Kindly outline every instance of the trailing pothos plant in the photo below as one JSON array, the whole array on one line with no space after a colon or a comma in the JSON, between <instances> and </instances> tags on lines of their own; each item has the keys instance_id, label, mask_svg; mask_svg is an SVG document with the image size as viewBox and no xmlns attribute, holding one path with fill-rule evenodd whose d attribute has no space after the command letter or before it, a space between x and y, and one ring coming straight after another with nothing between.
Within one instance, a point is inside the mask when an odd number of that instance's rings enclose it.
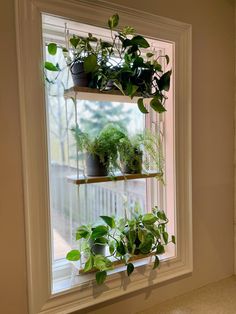
<instances>
[{"instance_id":1,"label":"trailing pothos plant","mask_svg":"<svg viewBox=\"0 0 236 314\"><path fill-rule=\"evenodd\" d=\"M107 78L113 81L113 83L124 95L128 95L132 98L135 96L141 96L138 100L138 107L142 113L147 114L148 111L144 104L144 98L150 98L150 105L152 109L160 113L166 111L165 106L165 102L167 98L166 94L169 90L170 86L170 79L172 72L171 70L164 72L160 60L164 58L168 66L170 57L166 55L155 57L155 54L151 52L149 43L143 36L136 34L134 28L129 26L124 27L121 31L115 32L115 30L119 24L119 15L116 14L109 18L108 23L111 33L113 52L117 57L117 64L112 68L108 69L108 73L104 73L105 83Z\"/></svg>"},{"instance_id":2,"label":"trailing pothos plant","mask_svg":"<svg viewBox=\"0 0 236 314\"><path fill-rule=\"evenodd\" d=\"M148 42L143 36L136 34L133 27L126 26L119 30L116 30L119 25L119 15L115 14L108 19L107 25L110 30L111 38L106 41L96 37L89 33L87 37L82 37L74 34L68 37L66 47L57 44L52 42L47 45L49 55L56 55L58 48L62 49L67 64L71 69L75 63L83 63L83 68L85 72L89 74L88 87L96 88L102 91L109 89L119 89L121 93L130 97L139 96L137 103L139 108L142 113L147 114L148 110L144 103L145 98L150 98L150 107L157 112L161 113L165 111L165 102L167 98L166 94L169 90L172 70L164 71L161 60L164 59L167 66L169 63L169 55L161 55L156 57L154 52L152 51ZM48 71L58 72L58 74L63 71L58 64L47 61L44 64L44 68ZM56 80L49 80L45 72L46 79L50 84Z\"/></svg>"},{"instance_id":3,"label":"trailing pothos plant","mask_svg":"<svg viewBox=\"0 0 236 314\"><path fill-rule=\"evenodd\" d=\"M83 272L90 272L94 270L97 284L102 284L106 279L107 275L107 271L112 270L117 262L126 266L127 275L130 276L134 270L135 266L133 262L137 257L144 258L154 254L153 269L158 268L160 261L159 256L165 252L165 246L171 242L175 244L175 236L169 236L167 229L168 219L164 211L158 209L158 207L154 207L150 213L142 214L135 210L130 219L124 218L117 220L113 217L109 216L100 216L102 222L94 226L88 225L83 225L78 228L76 234L76 240L82 243L82 250L75 249L68 252L66 258L70 261L77 261L84 257L85 261L83 268ZM94 250L94 246L103 246L107 247L107 254L96 254L97 250Z\"/></svg>"}]
</instances>

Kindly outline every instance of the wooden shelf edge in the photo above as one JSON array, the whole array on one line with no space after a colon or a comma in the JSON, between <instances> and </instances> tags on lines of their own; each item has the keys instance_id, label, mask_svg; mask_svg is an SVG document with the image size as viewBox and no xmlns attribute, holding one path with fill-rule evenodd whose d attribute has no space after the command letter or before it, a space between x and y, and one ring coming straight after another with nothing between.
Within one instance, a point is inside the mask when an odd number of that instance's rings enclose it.
<instances>
[{"instance_id":1,"label":"wooden shelf edge","mask_svg":"<svg viewBox=\"0 0 236 314\"><path fill-rule=\"evenodd\" d=\"M142 97L141 95L137 95L131 99L129 96L127 96L123 95L119 90L110 89L112 90L106 90L100 91L99 89L86 87L74 86L64 91L64 98L67 99L71 98L87 100L96 100L119 101L131 103L137 103L138 98ZM148 103L149 99L147 97L144 101Z\"/></svg>"},{"instance_id":2,"label":"wooden shelf edge","mask_svg":"<svg viewBox=\"0 0 236 314\"><path fill-rule=\"evenodd\" d=\"M153 256L157 254L154 252L147 254L143 254L135 255L130 258L128 262L133 262L137 261L141 259L148 258ZM79 275L85 275L90 273L94 273L98 271L96 269L92 269L86 272L82 269L84 268L79 268L74 265L78 270ZM116 268L121 266L125 266L124 262L120 261L116 261L112 262L113 267Z\"/></svg>"},{"instance_id":3,"label":"wooden shelf edge","mask_svg":"<svg viewBox=\"0 0 236 314\"><path fill-rule=\"evenodd\" d=\"M148 178L157 177L161 175L161 173L156 171L150 171L146 173L130 174L118 174L113 177L109 176L108 176L86 177L82 175L78 178L77 175L67 177L67 180L72 183L77 185L86 184L98 183L107 182L112 182L130 180L145 178Z\"/></svg>"}]
</instances>

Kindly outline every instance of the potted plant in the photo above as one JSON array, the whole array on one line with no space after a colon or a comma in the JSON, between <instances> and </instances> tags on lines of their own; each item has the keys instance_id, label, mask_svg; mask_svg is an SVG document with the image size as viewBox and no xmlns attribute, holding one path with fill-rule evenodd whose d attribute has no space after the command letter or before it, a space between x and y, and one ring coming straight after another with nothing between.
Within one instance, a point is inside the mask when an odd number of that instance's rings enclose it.
<instances>
[{"instance_id":1,"label":"potted plant","mask_svg":"<svg viewBox=\"0 0 236 314\"><path fill-rule=\"evenodd\" d=\"M74 84L83 87L98 88L98 83L99 69L105 65L112 52L111 48L111 44L95 37L89 32L87 37L78 36L74 34L68 38L67 48L52 42L48 44L48 53L51 55L56 55L58 48L62 50L66 63L70 70ZM50 71L61 72L65 69L63 68L61 69L58 64L54 64L51 62L46 61L44 64L45 69Z\"/></svg>"},{"instance_id":2,"label":"potted plant","mask_svg":"<svg viewBox=\"0 0 236 314\"><path fill-rule=\"evenodd\" d=\"M76 235L76 239L83 242L83 252L75 249L68 252L66 258L71 261L79 261L83 255L85 257L85 261L82 272L95 271L97 284L102 284L105 280L107 276L107 271L115 267L113 266L122 264L126 265L128 277L133 271L135 266L132 262L136 259L154 255L153 269L157 268L159 264L159 255L165 253L165 246L171 242L175 244L175 236L169 237L166 227L168 223L168 219L164 211L160 210L155 206L150 213L142 214L135 210L130 219L124 218L117 220L113 217L107 216L99 216L104 222L93 228L85 225L78 228ZM98 245L107 247L109 253L105 254L100 252L96 253L91 247L91 240Z\"/></svg>"},{"instance_id":3,"label":"potted plant","mask_svg":"<svg viewBox=\"0 0 236 314\"><path fill-rule=\"evenodd\" d=\"M60 46L55 43L48 43L48 52L52 55L56 55L59 46L62 50L68 67L70 68L75 85L86 86L99 89L101 91L114 88L119 89L121 93L130 97L139 96L138 102L138 106L141 112L146 114L148 111L144 104L144 98L150 98L150 105L152 109L160 113L166 111L165 106L165 102L167 98L166 93L169 89L170 85L171 70L164 72L159 60L164 57L168 66L169 61L168 55L155 57L155 54L151 51L149 43L143 36L136 34L134 28L127 26L119 31L115 31L119 24L119 16L116 14L108 19L108 26L111 32L111 40L105 42L89 33L87 37L81 37L74 34L68 38L67 48ZM46 61L44 65L46 70L59 72L63 70L56 64Z\"/></svg>"},{"instance_id":4,"label":"potted plant","mask_svg":"<svg viewBox=\"0 0 236 314\"><path fill-rule=\"evenodd\" d=\"M165 58L167 66L169 63L169 56L167 55L155 57L154 53L150 51L150 46L147 40L143 36L135 34L134 28L127 26L120 31L113 33L119 24L119 16L116 14L109 18L108 23L111 33L113 52L114 54L119 56L117 63L114 67L114 71L109 70L109 72L103 74L110 81L112 80L115 87L119 89L124 95L129 95L132 99L135 95L142 96L138 100L138 106L141 112L148 113L148 111L144 105L143 98L151 98L150 104L151 108L160 113L166 111L165 107L164 107L167 97L165 93L169 90L170 84L171 70L164 72L158 59Z\"/></svg>"},{"instance_id":5,"label":"potted plant","mask_svg":"<svg viewBox=\"0 0 236 314\"><path fill-rule=\"evenodd\" d=\"M125 134L119 126L114 124L109 124L104 127L98 135L93 139L86 133L81 131L78 126L72 128L72 131L76 140L78 150L86 153L86 167L88 176L107 176L108 174L113 175L113 173L118 167L117 159L118 157L118 147L117 143L123 138L125 137Z\"/></svg>"},{"instance_id":6,"label":"potted plant","mask_svg":"<svg viewBox=\"0 0 236 314\"><path fill-rule=\"evenodd\" d=\"M121 166L122 171L126 174L132 174L146 172L153 168L160 172L159 179L162 179L163 176L164 160L161 136L159 133L155 134L146 128L143 133L139 133L131 137L126 136L126 137L120 139L118 146L119 153Z\"/></svg>"},{"instance_id":7,"label":"potted plant","mask_svg":"<svg viewBox=\"0 0 236 314\"><path fill-rule=\"evenodd\" d=\"M121 167L122 172L125 174L134 174L141 173L142 171L143 152L140 146L140 144L136 139L136 137L131 138L127 137L124 138L119 141L119 152Z\"/></svg>"}]
</instances>

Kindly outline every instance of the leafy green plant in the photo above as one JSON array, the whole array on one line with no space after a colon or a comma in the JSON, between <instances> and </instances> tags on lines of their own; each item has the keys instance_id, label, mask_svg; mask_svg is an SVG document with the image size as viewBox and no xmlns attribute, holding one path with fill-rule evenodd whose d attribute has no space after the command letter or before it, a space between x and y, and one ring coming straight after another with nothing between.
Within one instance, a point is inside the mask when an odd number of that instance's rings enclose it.
<instances>
[{"instance_id":1,"label":"leafy green plant","mask_svg":"<svg viewBox=\"0 0 236 314\"><path fill-rule=\"evenodd\" d=\"M76 140L78 150L87 152L93 155L98 156L100 160L105 166L109 168L109 172L112 176L115 169L116 170L119 166L117 162L118 156L118 145L119 141L126 136L124 132L118 125L112 124L107 124L101 131L93 140L88 133L82 132L78 126L72 128L72 131Z\"/></svg>"},{"instance_id":2,"label":"leafy green plant","mask_svg":"<svg viewBox=\"0 0 236 314\"><path fill-rule=\"evenodd\" d=\"M155 134L149 130L145 128L144 132L136 134L132 137L125 137L120 139L119 144L119 153L120 159L122 164L127 166L131 173L137 170L148 172L146 171L156 169L159 173L158 178L163 181L164 167L164 160L162 138L160 133ZM141 168L140 165L140 160L141 162Z\"/></svg>"},{"instance_id":3,"label":"leafy green plant","mask_svg":"<svg viewBox=\"0 0 236 314\"><path fill-rule=\"evenodd\" d=\"M88 87L97 88L103 90L115 88L120 89L121 93L130 97L140 96L137 103L139 108L142 113L147 114L148 110L144 103L145 98L150 98L150 107L155 111L161 113L165 111L165 102L167 98L166 94L169 90L172 71L169 70L165 72L160 62L161 58L165 60L167 65L169 64L169 55L157 56L151 51L149 43L143 36L136 34L133 27L126 26L118 32L116 29L119 25L119 15L115 14L109 18L107 24L110 30L111 36L110 41L104 41L95 37L90 32L86 38L72 34L68 39L67 48L52 42L48 44L48 52L52 55L56 55L58 47L62 49L67 65L71 68L75 63L82 62L83 66L85 72L90 74L89 83ZM56 64L47 61L43 64L46 70L60 73L63 70Z\"/></svg>"},{"instance_id":4,"label":"leafy green plant","mask_svg":"<svg viewBox=\"0 0 236 314\"><path fill-rule=\"evenodd\" d=\"M158 59L165 58L167 66L169 63L169 56L167 55L155 57L154 53L150 52L150 46L147 40L143 36L135 34L134 28L127 26L120 31L114 34L114 30L118 27L119 21L119 17L116 13L108 21L108 26L111 31L113 53L119 56L116 66L103 75L114 82L112 83L125 95L129 95L132 99L136 94L141 96L138 100L138 106L141 112L145 114L149 112L148 111L144 104L144 98L151 98L150 103L150 107L154 110L160 113L166 111L164 105L167 98L165 93L169 91L170 84L171 70L164 72L162 66Z\"/></svg>"},{"instance_id":5,"label":"leafy green plant","mask_svg":"<svg viewBox=\"0 0 236 314\"><path fill-rule=\"evenodd\" d=\"M171 242L175 244L175 235L170 237L167 231L168 218L166 216L165 212L154 207L150 213L142 214L135 210L130 219L124 218L117 220L113 217L107 216L100 216L102 222L95 226L87 225L80 226L77 230L76 235L76 240L83 243L81 251L75 249L67 253L66 258L71 261L76 261L80 260L82 256L86 259L83 268L83 272L95 271L95 275L97 284L102 284L106 279L107 275L107 271L113 269L117 263L126 265L126 270L129 277L135 268L133 261L138 257L142 258L147 256L154 255L153 269L158 268L160 261L159 256L165 253L165 246ZM103 254L97 254L94 250L94 245L106 246L109 252L107 255Z\"/></svg>"}]
</instances>

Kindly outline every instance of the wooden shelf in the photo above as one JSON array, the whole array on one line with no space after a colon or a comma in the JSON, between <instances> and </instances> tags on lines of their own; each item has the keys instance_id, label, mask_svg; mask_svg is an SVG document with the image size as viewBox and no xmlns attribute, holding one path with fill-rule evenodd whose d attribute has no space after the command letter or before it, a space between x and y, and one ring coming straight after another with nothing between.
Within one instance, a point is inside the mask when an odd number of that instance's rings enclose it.
<instances>
[{"instance_id":1,"label":"wooden shelf","mask_svg":"<svg viewBox=\"0 0 236 314\"><path fill-rule=\"evenodd\" d=\"M64 97L65 99L74 98L83 100L104 101L122 102L131 103L137 103L137 101L139 97L138 96L131 98L127 96L125 96L118 90L107 90L101 91L98 89L86 87L74 86L72 88L65 90Z\"/></svg>"},{"instance_id":2,"label":"wooden shelf","mask_svg":"<svg viewBox=\"0 0 236 314\"><path fill-rule=\"evenodd\" d=\"M154 171L149 171L145 173L133 174L128 174L116 173L114 177L108 176L104 176L90 177L82 175L78 175L80 176L78 178L77 175L75 175L67 177L68 181L74 184L79 185L84 184L99 183L113 181L113 182L118 181L132 180L136 179L157 177L160 176L160 172Z\"/></svg>"},{"instance_id":3,"label":"wooden shelf","mask_svg":"<svg viewBox=\"0 0 236 314\"><path fill-rule=\"evenodd\" d=\"M152 253L144 254L134 255L130 258L128 262L134 262L139 260L142 259L153 258L151 257L157 254L154 252L150 252ZM97 272L99 270L97 270L93 268L90 270L86 272L81 267L77 267L75 263L74 266L78 269L79 275L85 275L85 274ZM116 268L121 266L125 266L124 262L123 261L115 260L112 263L113 267Z\"/></svg>"}]
</instances>

